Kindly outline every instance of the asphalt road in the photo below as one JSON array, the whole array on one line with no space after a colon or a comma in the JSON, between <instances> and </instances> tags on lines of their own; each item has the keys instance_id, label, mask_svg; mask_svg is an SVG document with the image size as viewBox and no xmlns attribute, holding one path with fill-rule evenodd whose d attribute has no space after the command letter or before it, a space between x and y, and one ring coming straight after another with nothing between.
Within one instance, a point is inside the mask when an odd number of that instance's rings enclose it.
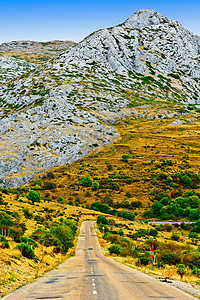
<instances>
[{"instance_id":1,"label":"asphalt road","mask_svg":"<svg viewBox=\"0 0 200 300\"><path fill-rule=\"evenodd\" d=\"M172 299L181 300L198 299L175 288L170 286L166 283L162 283L151 277L138 271L116 262L110 258L103 256L99 245L94 227L94 222L90 221L85 221L81 227L76 252L76 256L69 259L52 271L43 277L32 283L3 298L8 300L39 299L75 300L79 299L84 300L152 300Z\"/></svg>"}]
</instances>

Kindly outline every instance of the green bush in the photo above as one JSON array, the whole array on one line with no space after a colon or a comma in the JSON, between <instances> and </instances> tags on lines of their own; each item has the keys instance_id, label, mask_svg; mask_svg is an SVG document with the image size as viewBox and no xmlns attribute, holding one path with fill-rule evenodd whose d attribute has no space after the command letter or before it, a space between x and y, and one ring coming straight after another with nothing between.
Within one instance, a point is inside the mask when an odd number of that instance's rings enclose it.
<instances>
[{"instance_id":1,"label":"green bush","mask_svg":"<svg viewBox=\"0 0 200 300\"><path fill-rule=\"evenodd\" d=\"M178 267L177 272L180 276L182 280L184 273L185 275L185 265L183 264L179 264Z\"/></svg>"},{"instance_id":2,"label":"green bush","mask_svg":"<svg viewBox=\"0 0 200 300\"><path fill-rule=\"evenodd\" d=\"M63 224L66 226L70 227L73 233L74 234L75 234L77 230L77 226L76 226L75 222L71 221L73 220L67 219L63 219L62 221L62 225Z\"/></svg>"},{"instance_id":3,"label":"green bush","mask_svg":"<svg viewBox=\"0 0 200 300\"><path fill-rule=\"evenodd\" d=\"M184 184L187 186L190 186L192 184L192 180L189 176L185 175L181 178L181 180L183 183Z\"/></svg>"},{"instance_id":4,"label":"green bush","mask_svg":"<svg viewBox=\"0 0 200 300\"><path fill-rule=\"evenodd\" d=\"M180 258L178 253L164 253L161 257L162 262L169 265L175 265L180 263Z\"/></svg>"},{"instance_id":5,"label":"green bush","mask_svg":"<svg viewBox=\"0 0 200 300\"><path fill-rule=\"evenodd\" d=\"M198 209L191 209L189 213L189 218L191 221L199 219L198 218L199 214L197 210Z\"/></svg>"},{"instance_id":6,"label":"green bush","mask_svg":"<svg viewBox=\"0 0 200 300\"><path fill-rule=\"evenodd\" d=\"M180 237L180 235L178 233L174 232L173 232L171 236L171 239L175 241L179 241Z\"/></svg>"},{"instance_id":7,"label":"green bush","mask_svg":"<svg viewBox=\"0 0 200 300\"><path fill-rule=\"evenodd\" d=\"M8 248L9 249L10 248L8 240L4 237L0 237L0 241L2 242L2 248Z\"/></svg>"},{"instance_id":8,"label":"green bush","mask_svg":"<svg viewBox=\"0 0 200 300\"><path fill-rule=\"evenodd\" d=\"M107 225L108 223L108 221L106 217L102 216L98 216L97 219L97 223L99 224L103 224Z\"/></svg>"},{"instance_id":9,"label":"green bush","mask_svg":"<svg viewBox=\"0 0 200 300\"><path fill-rule=\"evenodd\" d=\"M88 177L83 177L81 181L83 186L89 187L90 185L91 187L92 181L89 177Z\"/></svg>"},{"instance_id":10,"label":"green bush","mask_svg":"<svg viewBox=\"0 0 200 300\"><path fill-rule=\"evenodd\" d=\"M59 196L58 198L58 202L61 203L63 203L64 199L63 198Z\"/></svg>"},{"instance_id":11,"label":"green bush","mask_svg":"<svg viewBox=\"0 0 200 300\"><path fill-rule=\"evenodd\" d=\"M7 226L8 226L8 227L13 225L13 221L11 217L5 212L4 211L0 211L0 225Z\"/></svg>"},{"instance_id":12,"label":"green bush","mask_svg":"<svg viewBox=\"0 0 200 300\"><path fill-rule=\"evenodd\" d=\"M151 260L150 256L147 254L143 254L145 255L141 255L139 258L139 262L140 264L145 266L148 265Z\"/></svg>"},{"instance_id":13,"label":"green bush","mask_svg":"<svg viewBox=\"0 0 200 300\"><path fill-rule=\"evenodd\" d=\"M67 252L69 248L73 246L73 240L74 238L72 230L70 227L63 224L59 224L59 225L54 226L50 229L50 233L54 236L59 239L63 246L64 253L65 252Z\"/></svg>"},{"instance_id":14,"label":"green bush","mask_svg":"<svg viewBox=\"0 0 200 300\"><path fill-rule=\"evenodd\" d=\"M154 237L158 235L158 231L156 229L152 228L149 230L149 234L150 236L154 236Z\"/></svg>"},{"instance_id":15,"label":"green bush","mask_svg":"<svg viewBox=\"0 0 200 300\"><path fill-rule=\"evenodd\" d=\"M99 187L99 183L96 181L94 181L92 185L92 189L95 190L97 190Z\"/></svg>"},{"instance_id":16,"label":"green bush","mask_svg":"<svg viewBox=\"0 0 200 300\"><path fill-rule=\"evenodd\" d=\"M124 154L123 156L122 154L122 159L124 162L128 162L128 159L130 159L130 155Z\"/></svg>"},{"instance_id":17,"label":"green bush","mask_svg":"<svg viewBox=\"0 0 200 300\"><path fill-rule=\"evenodd\" d=\"M125 219L127 219L133 221L135 217L136 216L131 213L125 210L124 211L120 211L119 213L119 217L120 216Z\"/></svg>"},{"instance_id":18,"label":"green bush","mask_svg":"<svg viewBox=\"0 0 200 300\"><path fill-rule=\"evenodd\" d=\"M30 219L34 216L33 215L29 210L30 209L24 208L22 210L26 219Z\"/></svg>"},{"instance_id":19,"label":"green bush","mask_svg":"<svg viewBox=\"0 0 200 300\"><path fill-rule=\"evenodd\" d=\"M34 252L30 245L22 242L22 243L19 244L15 247L20 250L23 256L28 258L31 259L34 257Z\"/></svg>"},{"instance_id":20,"label":"green bush","mask_svg":"<svg viewBox=\"0 0 200 300\"><path fill-rule=\"evenodd\" d=\"M121 247L118 245L114 245L116 244L113 245L110 247L108 249L110 253L111 254L115 254L120 255L121 253Z\"/></svg>"},{"instance_id":21,"label":"green bush","mask_svg":"<svg viewBox=\"0 0 200 300\"><path fill-rule=\"evenodd\" d=\"M29 192L27 198L33 202L31 203L40 202L41 195L39 195L41 194L32 190L30 191Z\"/></svg>"},{"instance_id":22,"label":"green bush","mask_svg":"<svg viewBox=\"0 0 200 300\"><path fill-rule=\"evenodd\" d=\"M23 236L20 237L20 242L23 243L29 244L34 250L37 246L38 248L38 244L31 238L28 238Z\"/></svg>"}]
</instances>

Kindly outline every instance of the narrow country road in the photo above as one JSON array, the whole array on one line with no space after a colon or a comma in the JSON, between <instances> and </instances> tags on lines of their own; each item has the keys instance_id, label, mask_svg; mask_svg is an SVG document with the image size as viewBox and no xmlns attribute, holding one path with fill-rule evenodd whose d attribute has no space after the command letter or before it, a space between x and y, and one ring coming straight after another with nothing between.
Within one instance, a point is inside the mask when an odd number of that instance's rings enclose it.
<instances>
[{"instance_id":1,"label":"narrow country road","mask_svg":"<svg viewBox=\"0 0 200 300\"><path fill-rule=\"evenodd\" d=\"M155 279L138 271L116 262L110 258L103 256L99 245L94 227L94 222L90 221L85 221L81 227L76 252L76 256L69 259L52 271L43 277L32 283L3 298L8 300L39 299L75 300L79 299L84 300L149 300L157 299L155 300L169 299L184 300L197 299L173 287L171 287L166 283L162 283Z\"/></svg>"}]
</instances>

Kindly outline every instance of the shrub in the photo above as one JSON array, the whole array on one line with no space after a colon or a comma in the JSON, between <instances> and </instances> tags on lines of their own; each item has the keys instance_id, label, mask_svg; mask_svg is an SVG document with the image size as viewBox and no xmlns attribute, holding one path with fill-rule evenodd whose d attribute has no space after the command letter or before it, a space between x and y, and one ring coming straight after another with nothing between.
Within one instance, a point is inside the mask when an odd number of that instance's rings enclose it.
<instances>
[{"instance_id":1,"label":"shrub","mask_svg":"<svg viewBox=\"0 0 200 300\"><path fill-rule=\"evenodd\" d=\"M119 230L119 235L122 236L124 235L124 233L122 229Z\"/></svg>"},{"instance_id":2,"label":"shrub","mask_svg":"<svg viewBox=\"0 0 200 300\"><path fill-rule=\"evenodd\" d=\"M10 227L9 230L9 235L13 238L15 242L19 242L20 241L20 237L21 237L23 233L22 228L18 228Z\"/></svg>"},{"instance_id":3,"label":"shrub","mask_svg":"<svg viewBox=\"0 0 200 300\"><path fill-rule=\"evenodd\" d=\"M193 244L197 244L198 236L199 235L195 232L190 232L188 236L191 240Z\"/></svg>"},{"instance_id":4,"label":"shrub","mask_svg":"<svg viewBox=\"0 0 200 300\"><path fill-rule=\"evenodd\" d=\"M73 233L74 234L75 234L77 230L77 226L76 225L72 220L68 219L63 219L62 221L62 225L63 224L66 226L70 227Z\"/></svg>"},{"instance_id":5,"label":"shrub","mask_svg":"<svg viewBox=\"0 0 200 300\"><path fill-rule=\"evenodd\" d=\"M22 210L26 219L30 219L34 216L33 215L29 210L30 209L24 208Z\"/></svg>"},{"instance_id":6,"label":"shrub","mask_svg":"<svg viewBox=\"0 0 200 300\"><path fill-rule=\"evenodd\" d=\"M197 220L199 215L197 209L191 209L189 213L189 219L193 221L193 220Z\"/></svg>"},{"instance_id":7,"label":"shrub","mask_svg":"<svg viewBox=\"0 0 200 300\"><path fill-rule=\"evenodd\" d=\"M177 272L180 276L182 280L184 273L185 275L185 265L183 264L179 264L178 267Z\"/></svg>"},{"instance_id":8,"label":"shrub","mask_svg":"<svg viewBox=\"0 0 200 300\"><path fill-rule=\"evenodd\" d=\"M20 250L23 256L28 258L31 259L34 257L34 252L30 245L22 242L22 243L19 244L15 247Z\"/></svg>"},{"instance_id":9,"label":"shrub","mask_svg":"<svg viewBox=\"0 0 200 300\"><path fill-rule=\"evenodd\" d=\"M127 219L133 221L135 217L136 216L131 213L125 210L120 212L119 213L119 214L122 218Z\"/></svg>"},{"instance_id":10,"label":"shrub","mask_svg":"<svg viewBox=\"0 0 200 300\"><path fill-rule=\"evenodd\" d=\"M50 233L59 239L63 246L64 253L65 252L67 252L69 248L73 246L73 241L74 237L72 231L72 229L68 226L66 226L63 224L54 226L50 229Z\"/></svg>"},{"instance_id":11,"label":"shrub","mask_svg":"<svg viewBox=\"0 0 200 300\"><path fill-rule=\"evenodd\" d=\"M56 184L52 182L48 182L48 181L44 183L44 189L47 190L51 190L51 189L55 190L56 186Z\"/></svg>"},{"instance_id":12,"label":"shrub","mask_svg":"<svg viewBox=\"0 0 200 300\"><path fill-rule=\"evenodd\" d=\"M83 186L87 186L87 187L91 186L92 182L92 180L88 177L83 177L81 181Z\"/></svg>"},{"instance_id":13,"label":"shrub","mask_svg":"<svg viewBox=\"0 0 200 300\"><path fill-rule=\"evenodd\" d=\"M139 263L142 265L146 265L144 266L148 265L151 259L149 255L147 254L143 254L145 255L141 255L139 258Z\"/></svg>"},{"instance_id":14,"label":"shrub","mask_svg":"<svg viewBox=\"0 0 200 300\"><path fill-rule=\"evenodd\" d=\"M29 192L27 198L33 202L31 203L40 202L41 195L39 195L41 194L32 190L30 191Z\"/></svg>"},{"instance_id":15,"label":"shrub","mask_svg":"<svg viewBox=\"0 0 200 300\"><path fill-rule=\"evenodd\" d=\"M132 201L131 204L132 207L137 208L142 207L142 202L138 201Z\"/></svg>"},{"instance_id":16,"label":"shrub","mask_svg":"<svg viewBox=\"0 0 200 300\"><path fill-rule=\"evenodd\" d=\"M152 228L149 230L149 234L150 236L154 236L154 237L158 235L158 231L156 229Z\"/></svg>"},{"instance_id":17,"label":"shrub","mask_svg":"<svg viewBox=\"0 0 200 300\"><path fill-rule=\"evenodd\" d=\"M189 176L185 175L181 178L181 180L183 183L184 184L187 186L191 185L192 181L192 180Z\"/></svg>"},{"instance_id":18,"label":"shrub","mask_svg":"<svg viewBox=\"0 0 200 300\"><path fill-rule=\"evenodd\" d=\"M92 189L95 190L97 190L99 187L99 183L96 181L94 181L92 185Z\"/></svg>"},{"instance_id":19,"label":"shrub","mask_svg":"<svg viewBox=\"0 0 200 300\"><path fill-rule=\"evenodd\" d=\"M106 217L102 216L98 216L97 219L97 223L100 224L100 223L103 224L107 225L108 223L108 221Z\"/></svg>"},{"instance_id":20,"label":"shrub","mask_svg":"<svg viewBox=\"0 0 200 300\"><path fill-rule=\"evenodd\" d=\"M5 249L3 248L8 248L9 249L10 248L8 240L4 237L1 237L0 240L2 243L2 244L1 248Z\"/></svg>"},{"instance_id":21,"label":"shrub","mask_svg":"<svg viewBox=\"0 0 200 300\"><path fill-rule=\"evenodd\" d=\"M128 159L131 157L129 155L125 154L123 156L122 154L122 159L124 162L128 162Z\"/></svg>"},{"instance_id":22,"label":"shrub","mask_svg":"<svg viewBox=\"0 0 200 300\"><path fill-rule=\"evenodd\" d=\"M97 202L92 203L91 208L91 209L95 210L100 211L103 213L110 213L111 211L109 206L103 203L97 201Z\"/></svg>"},{"instance_id":23,"label":"shrub","mask_svg":"<svg viewBox=\"0 0 200 300\"><path fill-rule=\"evenodd\" d=\"M200 202L200 200L198 196L191 196L187 199L189 200L187 201L189 206L192 208L197 208L199 206Z\"/></svg>"},{"instance_id":24,"label":"shrub","mask_svg":"<svg viewBox=\"0 0 200 300\"><path fill-rule=\"evenodd\" d=\"M59 196L58 198L58 202L61 203L63 203L64 199L63 198Z\"/></svg>"},{"instance_id":25,"label":"shrub","mask_svg":"<svg viewBox=\"0 0 200 300\"><path fill-rule=\"evenodd\" d=\"M112 245L112 246L108 248L108 249L110 253L111 254L115 254L120 255L121 253L121 247L118 245Z\"/></svg>"},{"instance_id":26,"label":"shrub","mask_svg":"<svg viewBox=\"0 0 200 300\"><path fill-rule=\"evenodd\" d=\"M31 238L28 238L23 236L20 237L20 242L23 243L29 244L34 250L37 246L38 248L38 244Z\"/></svg>"},{"instance_id":27,"label":"shrub","mask_svg":"<svg viewBox=\"0 0 200 300\"><path fill-rule=\"evenodd\" d=\"M176 253L164 253L161 258L162 262L169 265L175 265L179 263L180 263L180 258L178 254Z\"/></svg>"},{"instance_id":28,"label":"shrub","mask_svg":"<svg viewBox=\"0 0 200 300\"><path fill-rule=\"evenodd\" d=\"M13 221L11 217L5 212L4 211L0 211L0 227L1 225L6 226L11 226L13 225Z\"/></svg>"},{"instance_id":29,"label":"shrub","mask_svg":"<svg viewBox=\"0 0 200 300\"><path fill-rule=\"evenodd\" d=\"M181 236L177 233L173 232L171 236L171 239L175 241L179 241L180 237Z\"/></svg>"},{"instance_id":30,"label":"shrub","mask_svg":"<svg viewBox=\"0 0 200 300\"><path fill-rule=\"evenodd\" d=\"M47 178L52 179L56 178L55 177L55 176L52 172L48 172L47 174Z\"/></svg>"}]
</instances>

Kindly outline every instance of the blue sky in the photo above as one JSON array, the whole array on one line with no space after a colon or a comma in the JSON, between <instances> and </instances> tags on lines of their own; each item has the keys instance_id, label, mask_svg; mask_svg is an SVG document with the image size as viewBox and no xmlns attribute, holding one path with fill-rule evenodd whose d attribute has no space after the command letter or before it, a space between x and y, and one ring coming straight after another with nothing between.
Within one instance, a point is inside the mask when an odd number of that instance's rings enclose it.
<instances>
[{"instance_id":1,"label":"blue sky","mask_svg":"<svg viewBox=\"0 0 200 300\"><path fill-rule=\"evenodd\" d=\"M122 23L136 11L145 8L152 8L170 19L177 20L187 29L200 36L200 1L196 0L184 1L186 0L153 1L138 1L122 0L124 1L112 0L93 1L67 0L48 0L22 0L16 1L4 0L0 0L0 43L15 40L32 40L45 41L58 39L63 40L72 40L77 42L81 40L89 34L98 29L113 26Z\"/></svg>"}]
</instances>

